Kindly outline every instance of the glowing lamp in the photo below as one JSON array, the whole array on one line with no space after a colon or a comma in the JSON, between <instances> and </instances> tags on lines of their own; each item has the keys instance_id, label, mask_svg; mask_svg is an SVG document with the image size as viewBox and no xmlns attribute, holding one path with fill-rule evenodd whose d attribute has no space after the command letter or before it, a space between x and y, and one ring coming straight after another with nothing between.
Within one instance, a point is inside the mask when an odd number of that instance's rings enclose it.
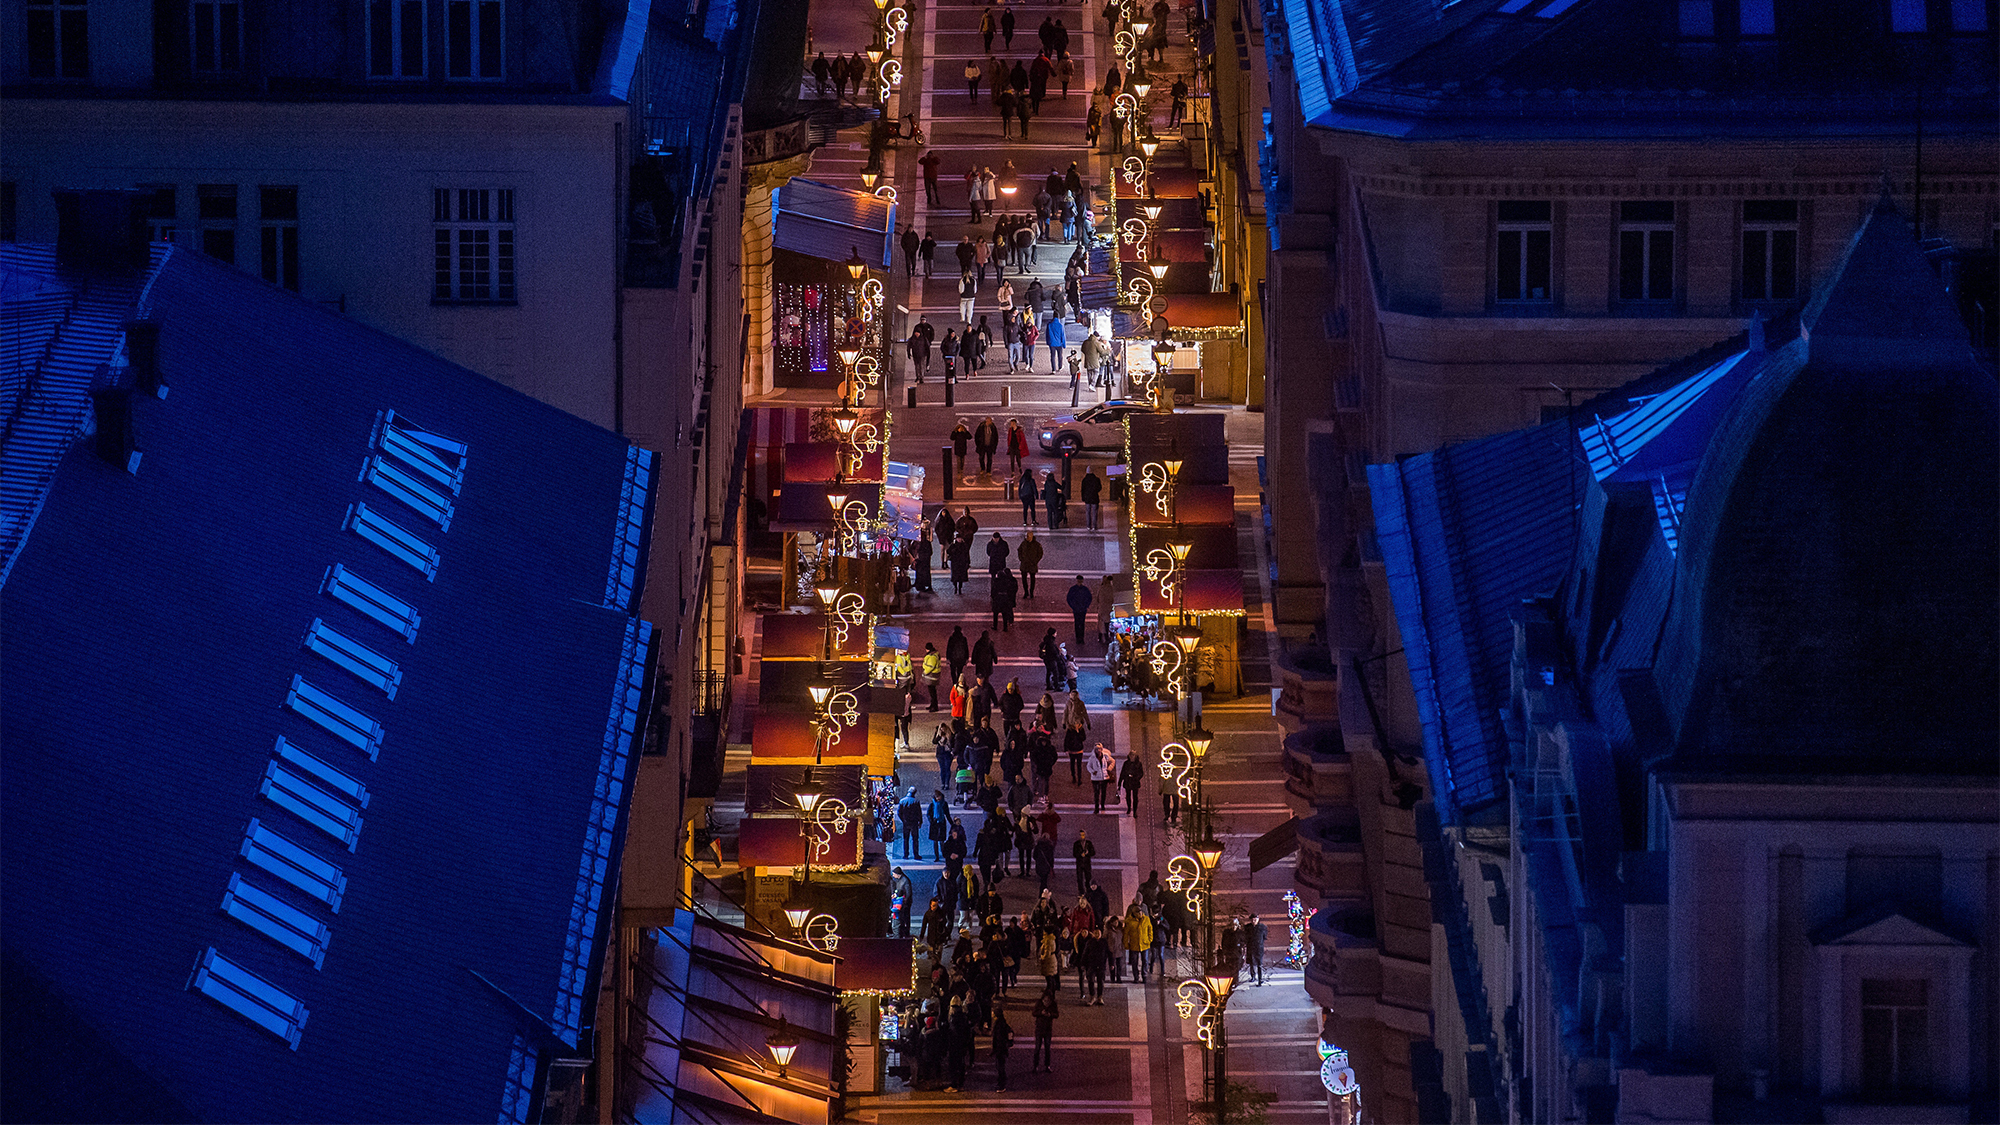
<instances>
[{"instance_id":1,"label":"glowing lamp","mask_svg":"<svg viewBox=\"0 0 2000 1125\"><path fill-rule=\"evenodd\" d=\"M1218 1004L1225 1003L1236 981L1235 969L1233 965L1225 969L1219 966L1204 974L1203 980Z\"/></svg>"},{"instance_id":2,"label":"glowing lamp","mask_svg":"<svg viewBox=\"0 0 2000 1125\"><path fill-rule=\"evenodd\" d=\"M866 53L872 67L879 65L885 53L880 47L870 47Z\"/></svg>"},{"instance_id":3,"label":"glowing lamp","mask_svg":"<svg viewBox=\"0 0 2000 1125\"><path fill-rule=\"evenodd\" d=\"M1156 366L1165 369L1171 365L1175 352L1175 347L1170 341L1162 340L1155 343L1151 351ZM1177 476L1182 462L1178 459L1173 459L1165 463L1170 476Z\"/></svg>"},{"instance_id":4,"label":"glowing lamp","mask_svg":"<svg viewBox=\"0 0 2000 1125\"><path fill-rule=\"evenodd\" d=\"M827 492L827 502L830 508L837 515L845 505L849 495L844 488L836 487Z\"/></svg>"},{"instance_id":5,"label":"glowing lamp","mask_svg":"<svg viewBox=\"0 0 2000 1125\"><path fill-rule=\"evenodd\" d=\"M1148 270L1156 281L1163 280L1171 265L1171 261L1157 254L1146 262Z\"/></svg>"},{"instance_id":6,"label":"glowing lamp","mask_svg":"<svg viewBox=\"0 0 2000 1125\"><path fill-rule=\"evenodd\" d=\"M802 812L810 818L823 796L823 792L818 785L808 779L800 784L795 791L795 799Z\"/></svg>"},{"instance_id":7,"label":"glowing lamp","mask_svg":"<svg viewBox=\"0 0 2000 1125\"><path fill-rule=\"evenodd\" d=\"M1139 146L1146 158L1150 160L1156 153L1161 143L1154 137L1149 136L1139 141Z\"/></svg>"},{"instance_id":8,"label":"glowing lamp","mask_svg":"<svg viewBox=\"0 0 2000 1125\"><path fill-rule=\"evenodd\" d=\"M875 186L879 177L879 170L871 166L863 169L860 174L864 187L872 190Z\"/></svg>"},{"instance_id":9,"label":"glowing lamp","mask_svg":"<svg viewBox=\"0 0 2000 1125\"><path fill-rule=\"evenodd\" d=\"M845 264L851 279L860 280L867 270L867 262L858 254L858 247L851 247L851 255Z\"/></svg>"},{"instance_id":10,"label":"glowing lamp","mask_svg":"<svg viewBox=\"0 0 2000 1125\"><path fill-rule=\"evenodd\" d=\"M815 707L821 709L825 707L835 689L835 685L828 679L822 676L809 683L807 691Z\"/></svg>"},{"instance_id":11,"label":"glowing lamp","mask_svg":"<svg viewBox=\"0 0 2000 1125\"><path fill-rule=\"evenodd\" d=\"M1192 550L1194 544L1190 541L1182 540L1168 543L1167 548L1177 563L1184 563Z\"/></svg>"},{"instance_id":12,"label":"glowing lamp","mask_svg":"<svg viewBox=\"0 0 2000 1125\"><path fill-rule=\"evenodd\" d=\"M858 414L849 407L843 407L840 411L836 412L832 419L833 424L843 438L851 435L859 420Z\"/></svg>"},{"instance_id":13,"label":"glowing lamp","mask_svg":"<svg viewBox=\"0 0 2000 1125\"><path fill-rule=\"evenodd\" d=\"M1147 97L1152 87L1151 79L1142 77L1133 81L1133 91L1136 97L1142 100Z\"/></svg>"},{"instance_id":14,"label":"glowing lamp","mask_svg":"<svg viewBox=\"0 0 2000 1125\"><path fill-rule=\"evenodd\" d=\"M849 368L853 367L860 356L862 350L858 345L848 344L837 349L837 353L845 366Z\"/></svg>"},{"instance_id":15,"label":"glowing lamp","mask_svg":"<svg viewBox=\"0 0 2000 1125\"><path fill-rule=\"evenodd\" d=\"M1194 844L1192 851L1204 872L1212 872L1219 863L1224 849L1222 844L1211 837Z\"/></svg>"},{"instance_id":16,"label":"glowing lamp","mask_svg":"<svg viewBox=\"0 0 2000 1125\"><path fill-rule=\"evenodd\" d=\"M1151 26L1151 21L1147 19L1141 18L1132 20L1130 24L1131 29L1135 36L1143 38L1148 32Z\"/></svg>"},{"instance_id":17,"label":"glowing lamp","mask_svg":"<svg viewBox=\"0 0 2000 1125\"><path fill-rule=\"evenodd\" d=\"M766 1039L766 1045L779 1069L779 1076L783 1077L800 1044L798 1037L792 1032L786 1019L781 1015L777 1030ZM803 925L805 911L801 910L798 924ZM785 912L790 916L791 910Z\"/></svg>"},{"instance_id":18,"label":"glowing lamp","mask_svg":"<svg viewBox=\"0 0 2000 1125\"><path fill-rule=\"evenodd\" d=\"M1203 761L1212 744L1212 735L1204 730L1197 728L1185 735L1183 739L1197 763Z\"/></svg>"},{"instance_id":19,"label":"glowing lamp","mask_svg":"<svg viewBox=\"0 0 2000 1125\"><path fill-rule=\"evenodd\" d=\"M840 587L838 583L831 581L824 581L815 586L815 594L823 606L830 609L840 592Z\"/></svg>"},{"instance_id":20,"label":"glowing lamp","mask_svg":"<svg viewBox=\"0 0 2000 1125\"><path fill-rule=\"evenodd\" d=\"M880 13L887 10L889 0L874 0L874 5Z\"/></svg>"},{"instance_id":21,"label":"glowing lamp","mask_svg":"<svg viewBox=\"0 0 2000 1125\"><path fill-rule=\"evenodd\" d=\"M1173 639L1181 648L1185 652L1192 652L1201 642L1203 635L1201 627L1192 625L1184 625L1177 628L1173 634Z\"/></svg>"},{"instance_id":22,"label":"glowing lamp","mask_svg":"<svg viewBox=\"0 0 2000 1125\"><path fill-rule=\"evenodd\" d=\"M1139 208L1149 222L1157 222L1163 210L1163 205L1155 198L1149 198L1144 202L1140 204Z\"/></svg>"},{"instance_id":23,"label":"glowing lamp","mask_svg":"<svg viewBox=\"0 0 2000 1125\"><path fill-rule=\"evenodd\" d=\"M1183 459L1177 457L1164 460L1163 464L1170 478L1177 478L1184 464ZM1172 355L1170 349L1168 355ZM1170 551L1173 549L1170 544Z\"/></svg>"}]
</instances>

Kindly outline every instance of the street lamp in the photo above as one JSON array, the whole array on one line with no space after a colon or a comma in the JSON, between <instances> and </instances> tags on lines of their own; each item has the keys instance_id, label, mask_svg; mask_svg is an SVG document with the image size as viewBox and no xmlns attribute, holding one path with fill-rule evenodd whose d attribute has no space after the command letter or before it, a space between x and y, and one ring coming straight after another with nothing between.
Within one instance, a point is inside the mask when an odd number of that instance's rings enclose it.
<instances>
[{"instance_id":1,"label":"street lamp","mask_svg":"<svg viewBox=\"0 0 2000 1125\"><path fill-rule=\"evenodd\" d=\"M1210 836L1192 845L1192 852L1201 866L1204 876L1210 876L1218 865L1224 849L1220 842Z\"/></svg>"},{"instance_id":2,"label":"street lamp","mask_svg":"<svg viewBox=\"0 0 2000 1125\"><path fill-rule=\"evenodd\" d=\"M1171 265L1170 261L1156 248L1153 256L1146 263L1147 268L1156 282L1164 279Z\"/></svg>"},{"instance_id":3,"label":"street lamp","mask_svg":"<svg viewBox=\"0 0 2000 1125\"><path fill-rule=\"evenodd\" d=\"M1236 981L1236 967L1233 962L1227 965L1211 965L1204 974L1203 981L1214 998L1214 1023L1211 1039L1211 1049L1214 1055L1213 1078L1214 1119L1218 1125L1225 1125L1227 1112L1226 1004Z\"/></svg>"},{"instance_id":4,"label":"street lamp","mask_svg":"<svg viewBox=\"0 0 2000 1125\"><path fill-rule=\"evenodd\" d=\"M871 164L863 169L860 174L865 187L872 190L876 184L880 174L879 169Z\"/></svg>"},{"instance_id":5,"label":"street lamp","mask_svg":"<svg viewBox=\"0 0 2000 1125\"><path fill-rule=\"evenodd\" d=\"M1152 86L1151 79L1145 75L1135 79L1133 83L1133 89L1136 96L1143 101L1148 95Z\"/></svg>"},{"instance_id":6,"label":"street lamp","mask_svg":"<svg viewBox=\"0 0 2000 1125\"><path fill-rule=\"evenodd\" d=\"M1149 160L1154 156L1161 143L1156 137L1149 134L1138 142L1139 146L1145 157ZM1145 88L1150 88L1148 84Z\"/></svg>"},{"instance_id":7,"label":"street lamp","mask_svg":"<svg viewBox=\"0 0 2000 1125\"><path fill-rule=\"evenodd\" d=\"M860 280L868 270L868 263L859 255L858 247L851 247L851 256L845 263L846 267L851 279Z\"/></svg>"},{"instance_id":8,"label":"street lamp","mask_svg":"<svg viewBox=\"0 0 2000 1125\"><path fill-rule=\"evenodd\" d=\"M831 679L823 675L810 682L807 688L809 696L817 710L824 710L835 689L835 685Z\"/></svg>"},{"instance_id":9,"label":"street lamp","mask_svg":"<svg viewBox=\"0 0 2000 1125\"><path fill-rule=\"evenodd\" d=\"M778 1066L780 1079L786 1077L787 1070L801 1042L796 1034L791 1031L787 1019L781 1014L777 1029L764 1043Z\"/></svg>"},{"instance_id":10,"label":"street lamp","mask_svg":"<svg viewBox=\"0 0 2000 1125\"><path fill-rule=\"evenodd\" d=\"M1139 208L1149 223L1157 222L1163 210L1163 204L1154 196L1149 196L1139 204ZM1141 142L1143 147L1146 142Z\"/></svg>"},{"instance_id":11,"label":"street lamp","mask_svg":"<svg viewBox=\"0 0 2000 1125\"><path fill-rule=\"evenodd\" d=\"M866 53L869 59L871 69L879 65L885 53L880 47L871 46Z\"/></svg>"},{"instance_id":12,"label":"street lamp","mask_svg":"<svg viewBox=\"0 0 2000 1125\"><path fill-rule=\"evenodd\" d=\"M843 485L838 484L829 489L826 495L828 505L837 517L849 498L849 493Z\"/></svg>"}]
</instances>

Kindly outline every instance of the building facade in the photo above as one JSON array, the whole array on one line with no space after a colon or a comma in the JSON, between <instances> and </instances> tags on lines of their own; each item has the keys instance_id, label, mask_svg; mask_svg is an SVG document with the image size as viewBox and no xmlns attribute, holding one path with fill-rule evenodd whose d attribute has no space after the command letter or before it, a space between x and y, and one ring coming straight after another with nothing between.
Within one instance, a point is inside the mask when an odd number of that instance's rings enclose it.
<instances>
[{"instance_id":1,"label":"building facade","mask_svg":"<svg viewBox=\"0 0 2000 1125\"><path fill-rule=\"evenodd\" d=\"M1884 186L1943 256L1990 255L2000 189L1992 168L1995 23L1990 7L1846 6L1833 14L1776 6L1607 0L1435 4L1298 0L1266 9L1271 101L1264 160L1270 236L1264 292L1266 461L1308 468L1269 479L1277 625L1290 640L1287 677L1335 684L1340 744L1357 760L1396 761L1435 800L1438 774L1410 765L1434 754L1391 601L1367 467L1562 417L1602 392L1742 332L1748 318L1786 322L1821 289ZM1333 901L1314 933L1334 945L1391 941L1387 914ZM1353 849L1371 872L1401 847L1402 837L1355 826ZM1506 607L1482 607L1465 623L1484 645L1508 644ZM1478 484L1494 468L1471 452L1437 461L1442 479ZM1433 861L1422 872L1400 871L1399 891L1436 899L1449 870ZM1381 977L1347 974L1345 985L1371 998L1389 991L1387 967ZM1397 968L1445 968L1452 952L1439 944ZM1428 859L1442 857L1418 806L1413 830ZM1404 1067L1392 1048L1374 1060L1355 1054L1356 1070ZM1488 904L1461 921L1492 926L1506 908ZM1540 559L1495 555L1487 565L1504 569ZM1471 717L1482 734L1498 723L1491 714Z\"/></svg>"},{"instance_id":2,"label":"building facade","mask_svg":"<svg viewBox=\"0 0 2000 1125\"><path fill-rule=\"evenodd\" d=\"M1994 375L1900 213L1884 201L1857 235L1787 341L1756 328L1589 404L1590 417L1470 442L1371 470L1378 528L1424 725L1434 789L1437 944L1440 1076L1456 1121L1968 1121L1992 1117L1998 1007L1992 960L2000 932L1995 763L1996 536L1986 515L2000 500Z\"/></svg>"}]
</instances>

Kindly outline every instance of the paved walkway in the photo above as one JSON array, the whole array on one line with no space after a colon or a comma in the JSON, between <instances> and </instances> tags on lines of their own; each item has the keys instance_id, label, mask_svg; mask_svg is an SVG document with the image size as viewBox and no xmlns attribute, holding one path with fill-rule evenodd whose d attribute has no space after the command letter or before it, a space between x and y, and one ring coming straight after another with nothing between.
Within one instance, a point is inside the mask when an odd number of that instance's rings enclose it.
<instances>
[{"instance_id":1,"label":"paved walkway","mask_svg":"<svg viewBox=\"0 0 2000 1125\"><path fill-rule=\"evenodd\" d=\"M1101 206L1110 158L1089 152L1082 137L1093 90L1101 88L1112 54L1097 4L1015 2L1017 26L1011 49L996 35L994 56L1031 64L1044 17L1063 19L1078 72L1067 98L1055 82L1026 138L1003 139L987 82L970 99L961 75L967 59L987 59L979 34L981 0L913 0L897 114L914 112L942 160L939 203L926 202L914 148L906 141L890 154L884 177L898 190L897 231L909 224L936 237L935 276L906 278L900 248L889 281L896 336L926 315L938 332L960 327L954 245L971 228L963 174L969 166L1017 167L1023 187L1016 210L1032 211L1033 182L1076 161ZM1216 833L1229 848L1217 876L1218 916L1238 908L1259 913L1270 927L1265 988L1246 984L1229 1004L1230 1076L1277 1096L1266 1112L1273 1122L1320 1121L1327 1112L1312 1046L1319 1021L1296 970L1274 969L1288 941L1281 895L1290 884L1288 861L1251 876L1247 842L1285 819L1277 726L1271 716L1266 639L1271 628L1259 525L1254 461L1262 426L1238 409L1228 419L1246 585L1253 602L1244 645L1245 697L1206 704L1204 723L1217 734L1207 771L1207 791L1217 804ZM1203 1053L1168 984L1107 983L1102 1007L1083 1007L1064 990L1052 1073L1027 1073L1037 977L1026 971L1006 1004L1017 1038L1007 1091L997 1093L986 1039L963 1091L915 1090L892 1078L886 1094L856 1099L852 1119L889 1125L926 1122L1172 1123L1189 1121L1189 1103L1202 1097ZM908 624L914 657L961 625L971 641L990 628L999 653L996 687L1017 676L1031 706L1041 695L1040 639L1051 627L1076 650L1064 594L1078 575L1102 598L1101 576L1129 572L1123 514L1107 501L1102 530L1083 530L1080 505L1071 506L1071 528L1035 531L1047 550L1035 599L1022 599L1012 632L991 629L982 544L997 529L1015 552L1023 539L1022 510L1000 480L952 469L953 511L969 507L981 526L971 581L955 596L941 566L934 573L935 594L917 597ZM1035 370L1010 372L998 342L985 370L963 376L947 409L936 359L915 409L907 409L908 362L899 346L885 396L894 413L892 458L927 465L927 511L945 501L941 451L955 422L1018 418L1031 431L1042 417L1071 410L1067 375L1050 374L1046 347L1037 347ZM1062 819L1053 889L1064 904L1075 901L1069 843L1084 829L1099 847L1093 873L1114 904L1127 904L1149 871L1162 870L1181 842L1161 821L1154 773L1149 772L1137 817L1091 811L1089 783L1072 784L1060 763L1052 789ZM1135 748L1149 765L1170 735L1171 717L1113 693L1103 670L1093 605L1088 641L1078 654L1093 736L1120 757ZM865 48L871 10L863 0L823 0L852 10L814 12L818 46L829 51ZM858 189L868 151L856 128L814 153L812 178ZM926 797L940 783L928 739L937 719L920 707L912 732L917 746L899 759L899 777ZM1165 63L1149 68L1162 87L1193 67L1178 13ZM1046 245L1028 276L1059 287L1072 246ZM1035 880L1013 876L1000 885L1008 916L1029 910L1038 892ZM917 914L943 868L939 862L896 858L918 887ZM974 308L997 326L996 281L990 271ZM1109 453L1085 453L1072 466L1076 479L1115 460ZM1029 467L1061 469L1037 450ZM773 401L813 401L810 393L786 392ZM739 751L727 768L739 777L748 755ZM1155 95L1156 125L1165 125L1165 98ZM982 813L966 819L970 836Z\"/></svg>"}]
</instances>

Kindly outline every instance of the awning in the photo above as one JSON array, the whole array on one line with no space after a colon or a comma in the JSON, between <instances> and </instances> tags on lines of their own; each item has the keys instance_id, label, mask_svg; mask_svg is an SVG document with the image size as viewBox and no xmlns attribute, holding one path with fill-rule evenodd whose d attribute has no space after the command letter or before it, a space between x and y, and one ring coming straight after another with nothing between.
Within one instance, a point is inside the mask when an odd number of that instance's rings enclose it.
<instances>
[{"instance_id":1,"label":"awning","mask_svg":"<svg viewBox=\"0 0 2000 1125\"><path fill-rule=\"evenodd\" d=\"M786 711L810 713L814 707L807 688L823 673L839 688L854 691L863 712L869 710L869 665L866 659L848 659L825 665L813 661L783 660L759 662L758 711Z\"/></svg>"},{"instance_id":2,"label":"awning","mask_svg":"<svg viewBox=\"0 0 2000 1125\"><path fill-rule=\"evenodd\" d=\"M813 765L808 755L807 761L771 763L753 760L746 772L744 809L748 817L798 816L795 795L809 768L816 784L826 798L837 798L847 804L851 810L864 811L866 784L861 767L853 764Z\"/></svg>"},{"instance_id":3,"label":"awning","mask_svg":"<svg viewBox=\"0 0 2000 1125\"><path fill-rule=\"evenodd\" d=\"M1166 258L1177 264L1205 264L1208 256L1207 232L1201 230L1165 229L1159 233L1158 242ZM1121 261L1128 263L1142 263L1147 257L1139 243L1126 243L1121 239L1119 244Z\"/></svg>"},{"instance_id":4,"label":"awning","mask_svg":"<svg viewBox=\"0 0 2000 1125\"><path fill-rule=\"evenodd\" d=\"M771 529L777 531L802 531L831 532L833 523L833 514L826 497L833 486L829 484L791 483L784 487L770 522ZM866 506L867 518L873 519L880 509L880 486L858 485L849 491L849 504L858 501Z\"/></svg>"},{"instance_id":5,"label":"awning","mask_svg":"<svg viewBox=\"0 0 2000 1125\"><path fill-rule=\"evenodd\" d=\"M803 178L794 178L771 194L775 211L775 247L834 262L846 262L857 249L873 268L886 269L891 265L895 204L886 198L867 193L846 190Z\"/></svg>"},{"instance_id":6,"label":"awning","mask_svg":"<svg viewBox=\"0 0 2000 1125\"><path fill-rule=\"evenodd\" d=\"M1244 613L1244 589L1241 569L1195 569L1185 573L1186 590L1184 608L1188 613L1226 613L1240 615ZM1137 579L1138 611L1147 614L1172 613L1176 611L1175 601L1161 597L1157 584L1147 580L1142 576Z\"/></svg>"},{"instance_id":7,"label":"awning","mask_svg":"<svg viewBox=\"0 0 2000 1125\"><path fill-rule=\"evenodd\" d=\"M834 442L804 442L785 444L783 481L787 484L831 482L842 467L841 444ZM857 488L863 484L880 484L883 479L883 455L879 452L863 452L858 460L848 459L852 469L846 480Z\"/></svg>"},{"instance_id":8,"label":"awning","mask_svg":"<svg viewBox=\"0 0 2000 1125\"><path fill-rule=\"evenodd\" d=\"M748 495L758 502L768 504L782 481L783 451L787 444L806 441L810 435L812 407L755 407L744 411L743 428L747 449ZM768 515L776 517L773 509Z\"/></svg>"},{"instance_id":9,"label":"awning","mask_svg":"<svg viewBox=\"0 0 2000 1125\"><path fill-rule=\"evenodd\" d=\"M1157 221L1163 229L1182 229L1203 230L1207 229L1207 218L1198 200L1191 198L1155 199L1161 208L1160 216ZM1140 207L1147 201L1142 197L1122 197L1118 201L1118 217L1121 224L1124 220L1136 218L1144 220L1144 213Z\"/></svg>"},{"instance_id":10,"label":"awning","mask_svg":"<svg viewBox=\"0 0 2000 1125\"><path fill-rule=\"evenodd\" d=\"M1170 329L1202 329L1241 328L1242 320L1238 297L1228 293L1169 293L1164 294L1169 304L1165 313Z\"/></svg>"},{"instance_id":11,"label":"awning","mask_svg":"<svg viewBox=\"0 0 2000 1125\"><path fill-rule=\"evenodd\" d=\"M1139 473L1147 463L1161 461L1171 456L1179 458L1183 463L1178 480L1182 488L1201 485L1224 486L1229 479L1227 447L1218 446L1155 446L1144 449L1135 441L1132 448L1132 464L1139 467L1131 475L1131 488L1138 488ZM1141 494L1139 502L1150 504L1149 496Z\"/></svg>"},{"instance_id":12,"label":"awning","mask_svg":"<svg viewBox=\"0 0 2000 1125\"><path fill-rule=\"evenodd\" d=\"M1187 167L1155 167L1148 175L1148 185L1155 195L1162 198L1177 198L1194 199L1198 197L1200 177L1193 168Z\"/></svg>"},{"instance_id":13,"label":"awning","mask_svg":"<svg viewBox=\"0 0 2000 1125\"><path fill-rule=\"evenodd\" d=\"M1133 531L1135 558L1143 562L1154 549L1165 549L1169 542L1179 539L1192 545L1186 564L1193 570L1229 568L1238 564L1236 529L1233 522L1226 525L1208 524L1184 525L1177 529L1169 525L1141 525ZM1151 502L1141 501L1147 507Z\"/></svg>"},{"instance_id":14,"label":"awning","mask_svg":"<svg viewBox=\"0 0 2000 1125\"><path fill-rule=\"evenodd\" d=\"M644 1035L633 1037L631 1054L624 1060L626 1107L618 1116L638 1122L745 1121L829 1122L833 1116L834 1025L836 958L724 923L698 911L679 911L672 926L643 930L633 950L634 998ZM801 1043L782 1079L765 1045L783 1017Z\"/></svg>"},{"instance_id":15,"label":"awning","mask_svg":"<svg viewBox=\"0 0 2000 1125\"><path fill-rule=\"evenodd\" d=\"M1164 455L1163 451L1170 449L1185 451L1206 447L1226 448L1227 443L1224 414L1212 411L1177 411L1139 414L1131 416L1131 436L1135 459L1143 454L1148 458Z\"/></svg>"},{"instance_id":16,"label":"awning","mask_svg":"<svg viewBox=\"0 0 2000 1125\"><path fill-rule=\"evenodd\" d=\"M769 867L792 868L802 867L806 860L809 827L796 817L773 816L765 817L745 816L738 824L738 864L743 867ZM814 868L857 867L862 861L861 820L850 817L846 832L834 832L830 852L812 859Z\"/></svg>"},{"instance_id":17,"label":"awning","mask_svg":"<svg viewBox=\"0 0 2000 1125\"><path fill-rule=\"evenodd\" d=\"M843 727L840 738L822 752L821 761L865 770L876 775L886 775L895 769L895 717L890 715L863 714L854 727ZM812 762L814 755L812 716L804 711L760 710L752 734L752 765L783 763L794 767Z\"/></svg>"},{"instance_id":18,"label":"awning","mask_svg":"<svg viewBox=\"0 0 2000 1125\"><path fill-rule=\"evenodd\" d=\"M803 614L789 613L764 614L759 621L762 641L760 654L763 661L790 660L821 660L826 640L826 615L816 612ZM841 642L836 633L834 650L835 659L858 660L868 657L868 627L849 622L846 639Z\"/></svg>"},{"instance_id":19,"label":"awning","mask_svg":"<svg viewBox=\"0 0 2000 1125\"><path fill-rule=\"evenodd\" d=\"M835 984L842 991L868 990L893 993L911 991L915 986L913 944L911 939L883 937L879 938L842 938L837 951L841 959L836 969Z\"/></svg>"},{"instance_id":20,"label":"awning","mask_svg":"<svg viewBox=\"0 0 2000 1125\"><path fill-rule=\"evenodd\" d=\"M1182 483L1174 490L1170 504L1171 516L1162 514L1153 502L1150 494L1142 495L1132 506L1132 517L1139 525L1157 525L1177 522L1188 525L1225 524L1233 528L1235 517L1235 493L1232 486Z\"/></svg>"}]
</instances>

